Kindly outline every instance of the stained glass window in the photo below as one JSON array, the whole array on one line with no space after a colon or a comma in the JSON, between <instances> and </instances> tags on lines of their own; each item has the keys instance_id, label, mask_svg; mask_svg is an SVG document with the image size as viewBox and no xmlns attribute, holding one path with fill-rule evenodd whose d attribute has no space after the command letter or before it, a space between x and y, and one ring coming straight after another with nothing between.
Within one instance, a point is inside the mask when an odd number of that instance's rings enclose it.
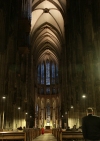
<instances>
[{"instance_id":1,"label":"stained glass window","mask_svg":"<svg viewBox=\"0 0 100 141\"><path fill-rule=\"evenodd\" d=\"M42 62L41 67L41 84L44 84L44 64Z\"/></svg>"},{"instance_id":2,"label":"stained glass window","mask_svg":"<svg viewBox=\"0 0 100 141\"><path fill-rule=\"evenodd\" d=\"M41 81L40 77L41 79L41 68L39 64L38 67L38 78L37 79L39 85L40 83L40 79Z\"/></svg>"},{"instance_id":3,"label":"stained glass window","mask_svg":"<svg viewBox=\"0 0 100 141\"><path fill-rule=\"evenodd\" d=\"M59 82L58 75L58 65L56 63L56 74L55 72L56 78L56 84L60 83Z\"/></svg>"},{"instance_id":4,"label":"stained glass window","mask_svg":"<svg viewBox=\"0 0 100 141\"><path fill-rule=\"evenodd\" d=\"M48 60L46 62L42 62L42 63L38 65L37 80L39 85L38 92L40 94L54 94L58 93L58 88L54 86L57 84L58 84L58 65L53 62L52 62ZM52 84L52 87L49 86ZM40 86L41 84L41 88Z\"/></svg>"},{"instance_id":5,"label":"stained glass window","mask_svg":"<svg viewBox=\"0 0 100 141\"><path fill-rule=\"evenodd\" d=\"M46 85L50 85L50 62L48 60L46 63Z\"/></svg>"},{"instance_id":6,"label":"stained glass window","mask_svg":"<svg viewBox=\"0 0 100 141\"><path fill-rule=\"evenodd\" d=\"M53 62L51 67L52 77L51 81L53 81L50 83L55 84L55 64Z\"/></svg>"},{"instance_id":7,"label":"stained glass window","mask_svg":"<svg viewBox=\"0 0 100 141\"><path fill-rule=\"evenodd\" d=\"M46 88L46 94L50 94L50 88Z\"/></svg>"}]
</instances>

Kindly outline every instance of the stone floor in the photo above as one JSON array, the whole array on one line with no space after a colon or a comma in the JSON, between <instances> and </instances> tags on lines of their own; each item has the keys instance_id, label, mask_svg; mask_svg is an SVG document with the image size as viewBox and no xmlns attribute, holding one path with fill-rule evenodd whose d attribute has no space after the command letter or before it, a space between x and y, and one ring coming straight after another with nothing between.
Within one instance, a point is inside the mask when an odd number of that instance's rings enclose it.
<instances>
[{"instance_id":1,"label":"stone floor","mask_svg":"<svg viewBox=\"0 0 100 141\"><path fill-rule=\"evenodd\" d=\"M32 141L57 141L57 139L51 134L53 133L46 133L44 134L39 136Z\"/></svg>"}]
</instances>

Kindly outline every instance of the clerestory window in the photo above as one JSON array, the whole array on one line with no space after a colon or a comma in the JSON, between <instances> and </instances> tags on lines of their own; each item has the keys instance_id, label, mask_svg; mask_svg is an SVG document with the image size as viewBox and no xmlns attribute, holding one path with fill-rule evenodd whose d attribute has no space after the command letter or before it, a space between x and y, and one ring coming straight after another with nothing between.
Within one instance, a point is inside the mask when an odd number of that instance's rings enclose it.
<instances>
[{"instance_id":1,"label":"clerestory window","mask_svg":"<svg viewBox=\"0 0 100 141\"><path fill-rule=\"evenodd\" d=\"M47 62L42 62L42 63L38 65L37 80L39 88L38 92L41 94L56 94L58 91L57 85L59 81L58 76L58 65L55 63L51 61L47 60L45 61Z\"/></svg>"}]
</instances>

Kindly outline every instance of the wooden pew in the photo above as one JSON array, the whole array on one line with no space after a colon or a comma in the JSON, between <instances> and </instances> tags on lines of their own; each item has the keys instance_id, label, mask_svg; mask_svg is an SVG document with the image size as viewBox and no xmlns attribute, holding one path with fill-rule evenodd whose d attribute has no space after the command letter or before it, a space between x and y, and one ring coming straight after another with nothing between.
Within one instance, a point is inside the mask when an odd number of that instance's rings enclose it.
<instances>
[{"instance_id":1,"label":"wooden pew","mask_svg":"<svg viewBox=\"0 0 100 141\"><path fill-rule=\"evenodd\" d=\"M37 137L40 136L41 132L42 131L38 128L39 129L27 128L23 131L26 132L26 139L27 141L31 141Z\"/></svg>"},{"instance_id":2,"label":"wooden pew","mask_svg":"<svg viewBox=\"0 0 100 141\"><path fill-rule=\"evenodd\" d=\"M71 141L76 140L74 141L79 140L84 140L82 132L76 131L63 131L60 129L52 129L52 133L57 139L57 141L61 141L65 140L68 141L66 140Z\"/></svg>"},{"instance_id":3,"label":"wooden pew","mask_svg":"<svg viewBox=\"0 0 100 141\"><path fill-rule=\"evenodd\" d=\"M63 139L72 140L83 140L84 139L82 133L83 132L78 132L77 130L76 132L70 131L72 132L67 131L63 131L62 133L61 131L60 140L62 141Z\"/></svg>"},{"instance_id":4,"label":"wooden pew","mask_svg":"<svg viewBox=\"0 0 100 141\"><path fill-rule=\"evenodd\" d=\"M3 140L1 141L6 140L21 140L26 141L26 133L24 132L17 132L11 131L13 132L9 131L7 132L0 132L0 140Z\"/></svg>"},{"instance_id":5,"label":"wooden pew","mask_svg":"<svg viewBox=\"0 0 100 141\"><path fill-rule=\"evenodd\" d=\"M1 141L6 140L7 141L8 139L9 141L12 140L14 141L15 140L19 141L17 140L21 141L19 140L23 141L21 140L26 141L31 141L35 138L41 134L41 130L39 128L37 129L29 128L25 128L24 130L10 131L2 131L1 129L0 134L0 141L3 140Z\"/></svg>"}]
</instances>

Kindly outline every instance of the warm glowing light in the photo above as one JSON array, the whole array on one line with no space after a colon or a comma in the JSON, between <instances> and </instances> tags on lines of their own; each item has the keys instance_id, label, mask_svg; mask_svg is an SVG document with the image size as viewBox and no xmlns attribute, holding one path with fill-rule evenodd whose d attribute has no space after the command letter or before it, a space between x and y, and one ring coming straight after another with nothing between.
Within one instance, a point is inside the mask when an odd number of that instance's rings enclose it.
<instances>
[{"instance_id":1,"label":"warm glowing light","mask_svg":"<svg viewBox=\"0 0 100 141\"><path fill-rule=\"evenodd\" d=\"M18 107L18 111L19 110L22 108Z\"/></svg>"},{"instance_id":2,"label":"warm glowing light","mask_svg":"<svg viewBox=\"0 0 100 141\"><path fill-rule=\"evenodd\" d=\"M86 98L86 95L82 95L82 98Z\"/></svg>"},{"instance_id":3,"label":"warm glowing light","mask_svg":"<svg viewBox=\"0 0 100 141\"><path fill-rule=\"evenodd\" d=\"M6 97L4 96L1 98L6 99Z\"/></svg>"},{"instance_id":4,"label":"warm glowing light","mask_svg":"<svg viewBox=\"0 0 100 141\"><path fill-rule=\"evenodd\" d=\"M72 108L73 108L72 104L71 107Z\"/></svg>"}]
</instances>

